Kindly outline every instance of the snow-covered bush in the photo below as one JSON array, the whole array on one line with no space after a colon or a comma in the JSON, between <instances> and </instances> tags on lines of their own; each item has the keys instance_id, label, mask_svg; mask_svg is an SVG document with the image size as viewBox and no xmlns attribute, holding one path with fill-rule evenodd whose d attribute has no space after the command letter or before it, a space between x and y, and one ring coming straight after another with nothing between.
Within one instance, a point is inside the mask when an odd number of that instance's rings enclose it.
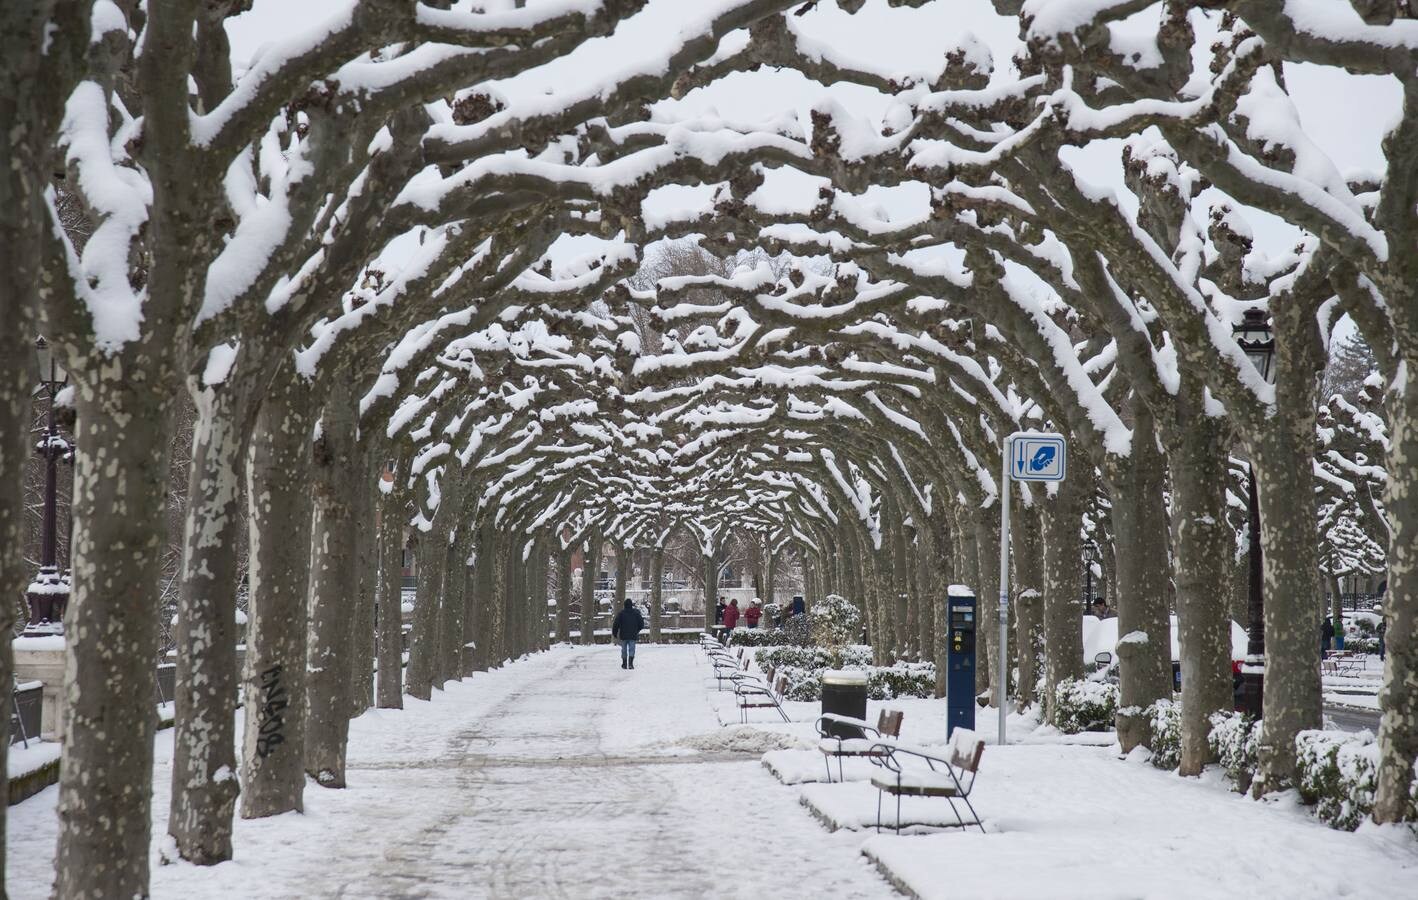
<instances>
[{"instance_id":1,"label":"snow-covered bush","mask_svg":"<svg viewBox=\"0 0 1418 900\"><path fill-rule=\"evenodd\" d=\"M779 629L774 632L781 636L781 643L799 646L807 646L810 642L809 615L798 615L792 617Z\"/></svg>"},{"instance_id":2,"label":"snow-covered bush","mask_svg":"<svg viewBox=\"0 0 1418 900\"><path fill-rule=\"evenodd\" d=\"M927 698L933 696L936 678L936 667L930 663L900 663L891 667L874 667L869 670L868 694L871 699L886 700L902 697L918 697Z\"/></svg>"},{"instance_id":3,"label":"snow-covered bush","mask_svg":"<svg viewBox=\"0 0 1418 900\"><path fill-rule=\"evenodd\" d=\"M770 666L777 668L791 667L817 670L850 668L865 669L872 664L871 647L864 645L851 645L837 648L778 646L756 652L756 661L760 667L765 669Z\"/></svg>"},{"instance_id":4,"label":"snow-covered bush","mask_svg":"<svg viewBox=\"0 0 1418 900\"><path fill-rule=\"evenodd\" d=\"M1379 639L1375 636L1373 637L1346 637L1345 642L1345 649L1353 652L1364 653L1379 653Z\"/></svg>"},{"instance_id":5,"label":"snow-covered bush","mask_svg":"<svg viewBox=\"0 0 1418 900\"><path fill-rule=\"evenodd\" d=\"M1261 727L1245 713L1231 712L1219 712L1212 715L1211 720L1212 727L1208 737L1209 746L1231 780L1236 790L1243 792L1248 789L1258 764L1258 750Z\"/></svg>"},{"instance_id":6,"label":"snow-covered bush","mask_svg":"<svg viewBox=\"0 0 1418 900\"><path fill-rule=\"evenodd\" d=\"M853 644L860 639L862 632L862 613L856 606L841 595L830 594L822 601L813 605L806 615L810 622L805 623L814 644L827 647Z\"/></svg>"},{"instance_id":7,"label":"snow-covered bush","mask_svg":"<svg viewBox=\"0 0 1418 900\"><path fill-rule=\"evenodd\" d=\"M1058 727L1065 733L1077 733L1085 731L1107 731L1113 729L1119 697L1119 687L1111 684L1072 679L1060 682L1055 689L1055 707Z\"/></svg>"},{"instance_id":8,"label":"snow-covered bush","mask_svg":"<svg viewBox=\"0 0 1418 900\"><path fill-rule=\"evenodd\" d=\"M1166 699L1157 701L1148 707L1147 712L1151 727L1151 763L1158 768L1171 771L1180 765L1181 737L1181 705Z\"/></svg>"},{"instance_id":9,"label":"snow-covered bush","mask_svg":"<svg viewBox=\"0 0 1418 900\"><path fill-rule=\"evenodd\" d=\"M1352 831L1371 814L1377 787L1378 746L1372 733L1367 731L1356 733L1316 730L1307 730L1297 734L1296 745L1300 772L1299 791L1306 802L1315 804L1315 815L1334 828Z\"/></svg>"},{"instance_id":10,"label":"snow-covered bush","mask_svg":"<svg viewBox=\"0 0 1418 900\"><path fill-rule=\"evenodd\" d=\"M734 629L730 644L735 646L758 647L784 645L788 643L784 635L775 629L744 629Z\"/></svg>"},{"instance_id":11,"label":"snow-covered bush","mask_svg":"<svg viewBox=\"0 0 1418 900\"><path fill-rule=\"evenodd\" d=\"M887 700L903 697L931 697L934 691L935 667L927 662L886 667L864 667L868 677L868 698L878 700ZM775 670L776 674L787 678L784 693L785 699L800 701L817 701L821 699L821 678L824 668L810 669L789 665Z\"/></svg>"}]
</instances>

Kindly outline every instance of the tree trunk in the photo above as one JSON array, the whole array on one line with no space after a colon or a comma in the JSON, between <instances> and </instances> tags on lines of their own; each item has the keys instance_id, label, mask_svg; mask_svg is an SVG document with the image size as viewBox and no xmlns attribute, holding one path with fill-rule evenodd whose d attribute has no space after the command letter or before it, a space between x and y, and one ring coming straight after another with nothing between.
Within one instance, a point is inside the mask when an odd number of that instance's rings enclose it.
<instances>
[{"instance_id":1,"label":"tree trunk","mask_svg":"<svg viewBox=\"0 0 1418 900\"><path fill-rule=\"evenodd\" d=\"M351 719L357 717L374 705L374 671L377 585L379 576L378 535L375 512L383 464L370 449L364 448L362 453L361 476L350 488L354 493L353 524L355 531L356 592L354 598L354 613L351 617L349 711Z\"/></svg>"},{"instance_id":2,"label":"tree trunk","mask_svg":"<svg viewBox=\"0 0 1418 900\"><path fill-rule=\"evenodd\" d=\"M28 570L24 556L26 542L24 481L29 446L32 375L27 364L34 350L29 343L28 317L12 306L18 302L12 287L0 287L0 319L12 324L0 331L0 597L15 598L23 596L26 585L34 573ZM13 638L18 608L16 602L0 602L0 684L14 684ZM0 778L7 775L10 716L0 716ZM0 807L0 885L5 871L6 809ZM0 242L0 259L11 249ZM6 172L0 178L12 177L20 173ZM2 784L8 789L8 779Z\"/></svg>"},{"instance_id":3,"label":"tree trunk","mask_svg":"<svg viewBox=\"0 0 1418 900\"><path fill-rule=\"evenodd\" d=\"M719 565L717 551L702 556L705 584L704 590L706 631L712 633L715 622L715 610L718 602L719 572Z\"/></svg>"},{"instance_id":4,"label":"tree trunk","mask_svg":"<svg viewBox=\"0 0 1418 900\"><path fill-rule=\"evenodd\" d=\"M206 386L194 380L189 386L197 411L189 473L181 580L173 638L176 649L174 750L168 830L182 858L200 865L212 865L231 858L231 830L238 790L234 727L237 688L235 623L239 536L242 525L240 465L246 448L249 387L238 382Z\"/></svg>"},{"instance_id":5,"label":"tree trunk","mask_svg":"<svg viewBox=\"0 0 1418 900\"><path fill-rule=\"evenodd\" d=\"M572 551L568 549L562 551L559 556L559 565L560 579L558 587L558 598L556 614L556 641L563 643L569 642L571 592L572 584Z\"/></svg>"},{"instance_id":6,"label":"tree trunk","mask_svg":"<svg viewBox=\"0 0 1418 900\"><path fill-rule=\"evenodd\" d=\"M467 527L466 523L460 525L448 546L441 607L440 644L436 685L441 686L460 677L464 626L463 618L466 604L468 544Z\"/></svg>"},{"instance_id":7,"label":"tree trunk","mask_svg":"<svg viewBox=\"0 0 1418 900\"><path fill-rule=\"evenodd\" d=\"M780 553L774 550L771 537L768 549L768 561L765 587L763 597L765 604L776 603L776 588L780 563Z\"/></svg>"},{"instance_id":8,"label":"tree trunk","mask_svg":"<svg viewBox=\"0 0 1418 900\"><path fill-rule=\"evenodd\" d=\"M594 624L598 607L595 596L596 577L599 564L601 539L599 532L593 530L586 540L582 571L580 644L587 645L594 643Z\"/></svg>"},{"instance_id":9,"label":"tree trunk","mask_svg":"<svg viewBox=\"0 0 1418 900\"><path fill-rule=\"evenodd\" d=\"M308 386L288 364L280 372L258 413L246 460L249 549L249 602L243 682L244 714L241 809L243 818L256 818L303 810L304 753L307 706L306 684L307 606L310 564L312 502L310 488L313 419Z\"/></svg>"},{"instance_id":10,"label":"tree trunk","mask_svg":"<svg viewBox=\"0 0 1418 900\"><path fill-rule=\"evenodd\" d=\"M420 534L416 537L417 573L416 595L410 641L409 661L406 674L406 690L409 695L422 700L431 700L439 644L438 628L446 555L446 536L437 531L436 520L434 529Z\"/></svg>"},{"instance_id":11,"label":"tree trunk","mask_svg":"<svg viewBox=\"0 0 1418 900\"><path fill-rule=\"evenodd\" d=\"M630 549L626 547L618 547L616 557L616 581L611 612L612 620L623 607L627 596L628 583L632 572L632 557Z\"/></svg>"},{"instance_id":12,"label":"tree trunk","mask_svg":"<svg viewBox=\"0 0 1418 900\"><path fill-rule=\"evenodd\" d=\"M1229 430L1222 419L1206 417L1200 406L1200 390L1182 391L1185 427L1177 429L1169 442L1172 493L1182 694L1180 775L1199 775L1212 756L1208 739L1212 713L1232 709L1231 630L1228 609L1229 568L1235 541L1226 520L1227 438Z\"/></svg>"},{"instance_id":13,"label":"tree trunk","mask_svg":"<svg viewBox=\"0 0 1418 900\"><path fill-rule=\"evenodd\" d=\"M377 502L378 509L379 579L377 599L377 706L382 709L403 709L402 566L405 544L404 528L406 517L403 480L406 476L403 463L396 461L391 480L381 484Z\"/></svg>"},{"instance_id":14,"label":"tree trunk","mask_svg":"<svg viewBox=\"0 0 1418 900\"><path fill-rule=\"evenodd\" d=\"M496 529L489 516L479 524L476 558L472 593L474 628L471 639L474 643L473 666L475 671L486 671L495 665L492 650L492 629L495 616L492 607L495 594L495 583L501 550Z\"/></svg>"},{"instance_id":15,"label":"tree trunk","mask_svg":"<svg viewBox=\"0 0 1418 900\"><path fill-rule=\"evenodd\" d=\"M1411 793L1418 747L1418 390L1410 384L1406 392L1394 392L1389 400L1390 428L1387 467L1389 482L1384 501L1391 528L1388 550L1388 585L1384 600L1386 665L1380 699L1383 715L1380 727L1378 784L1373 815L1377 822L1396 822L1417 816ZM1407 363L1410 378L1417 367L1411 358Z\"/></svg>"},{"instance_id":16,"label":"tree trunk","mask_svg":"<svg viewBox=\"0 0 1418 900\"><path fill-rule=\"evenodd\" d=\"M490 590L487 595L488 624L485 632L488 648L488 663L491 668L499 668L508 659L508 646L506 640L506 608L505 597L510 577L509 570L511 565L509 544L500 534L496 534L491 545L495 548Z\"/></svg>"},{"instance_id":17,"label":"tree trunk","mask_svg":"<svg viewBox=\"0 0 1418 900\"><path fill-rule=\"evenodd\" d=\"M1313 483L1313 414L1304 441L1279 424L1252 456L1257 470L1264 576L1265 671L1263 690L1263 731L1259 746L1260 769L1252 788L1256 796L1297 784L1295 739L1299 731L1321 727L1322 696L1319 668L1322 588L1319 575Z\"/></svg>"},{"instance_id":18,"label":"tree trunk","mask_svg":"<svg viewBox=\"0 0 1418 900\"><path fill-rule=\"evenodd\" d=\"M349 728L348 700L352 601L358 585L355 567L355 527L352 494L368 474L356 443L355 404L350 386L337 380L332 386L322 413L320 435L313 448L313 479L314 511L312 534L310 604L307 652L309 714L305 748L305 769L321 786L337 788L345 787L345 754Z\"/></svg>"},{"instance_id":19,"label":"tree trunk","mask_svg":"<svg viewBox=\"0 0 1418 900\"><path fill-rule=\"evenodd\" d=\"M1012 519L1012 556L1014 587L1014 632L1016 643L1014 658L1019 672L1016 686L1017 708L1024 709L1037 702L1036 689L1039 674L1036 654L1042 635L1043 614L1042 593L1043 575L1042 540L1037 509L1016 501L1017 514ZM1038 498L1043 492L1035 491L1035 503L1044 502Z\"/></svg>"},{"instance_id":20,"label":"tree trunk","mask_svg":"<svg viewBox=\"0 0 1418 900\"><path fill-rule=\"evenodd\" d=\"M999 601L999 556L1000 522L997 502L987 507L979 507L974 510L973 524L978 564L977 605L977 647L982 642L987 650L985 659L977 660L976 687L977 693L988 691L991 698L995 696L994 686L997 678L1003 673L998 631Z\"/></svg>"},{"instance_id":21,"label":"tree trunk","mask_svg":"<svg viewBox=\"0 0 1418 900\"><path fill-rule=\"evenodd\" d=\"M157 651L157 603L165 528L170 419L180 383L170 367L181 363L164 349L145 345L126 349L78 384L73 556L74 582L66 622L67 714L64 721L58 807L60 821L54 894L59 897L147 896L151 834L150 790L153 767L155 658ZM169 360L160 366L144 366L142 379L133 379L135 356Z\"/></svg>"},{"instance_id":22,"label":"tree trunk","mask_svg":"<svg viewBox=\"0 0 1418 900\"><path fill-rule=\"evenodd\" d=\"M1058 485L1056 495L1039 503L1041 528L1044 545L1043 602L1045 661L1045 701L1046 719L1050 724L1056 724L1055 690L1062 681L1081 678L1083 674L1081 614L1078 603L1082 591L1080 522L1093 489L1092 470L1085 466L1078 466Z\"/></svg>"},{"instance_id":23,"label":"tree trunk","mask_svg":"<svg viewBox=\"0 0 1418 900\"><path fill-rule=\"evenodd\" d=\"M658 544L652 551L650 599L650 642L659 643L662 638L662 588L664 565L664 548Z\"/></svg>"},{"instance_id":24,"label":"tree trunk","mask_svg":"<svg viewBox=\"0 0 1418 900\"><path fill-rule=\"evenodd\" d=\"M1119 705L1116 717L1119 743L1124 754L1137 746L1151 744L1149 708L1156 701L1172 697L1171 636L1167 597L1169 566L1166 541L1168 520L1164 500L1165 466L1157 445L1151 412L1140 402L1133 403L1134 429L1131 454L1119 463L1109 483L1117 567L1119 691Z\"/></svg>"}]
</instances>

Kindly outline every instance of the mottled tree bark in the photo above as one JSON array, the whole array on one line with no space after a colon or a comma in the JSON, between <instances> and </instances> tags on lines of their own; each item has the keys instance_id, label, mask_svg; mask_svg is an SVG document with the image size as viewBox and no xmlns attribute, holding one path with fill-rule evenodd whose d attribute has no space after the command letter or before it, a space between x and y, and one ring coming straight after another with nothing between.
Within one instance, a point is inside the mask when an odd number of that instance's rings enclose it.
<instances>
[{"instance_id":1,"label":"mottled tree bark","mask_svg":"<svg viewBox=\"0 0 1418 900\"><path fill-rule=\"evenodd\" d=\"M181 857L203 866L231 859L231 825L238 793L234 724L237 688L235 623L239 536L243 523L240 512L241 478L238 468L245 454L251 389L239 375L235 382L206 386L192 376L188 383L197 411L189 473L183 545L183 558L174 639L176 652L174 752L168 830Z\"/></svg>"},{"instance_id":2,"label":"mottled tree bark","mask_svg":"<svg viewBox=\"0 0 1418 900\"><path fill-rule=\"evenodd\" d=\"M310 485L313 420L308 384L287 364L280 372L258 413L246 460L249 549L249 608L242 690L244 701L241 814L246 819L303 810L304 752L307 705L306 685L307 619L312 507Z\"/></svg>"},{"instance_id":3,"label":"mottled tree bark","mask_svg":"<svg viewBox=\"0 0 1418 900\"><path fill-rule=\"evenodd\" d=\"M147 896L151 824L149 785L153 766L155 656L157 651L157 595L164 542L170 418L180 387L171 348L143 342L106 361L78 382L73 557L74 582L66 622L67 715L64 720L58 808L60 822L55 893L58 897ZM131 378L134 369L145 373L142 381Z\"/></svg>"},{"instance_id":4,"label":"mottled tree bark","mask_svg":"<svg viewBox=\"0 0 1418 900\"><path fill-rule=\"evenodd\" d=\"M376 520L377 497L383 468L382 460L369 448L362 448L361 477L350 486L354 496L353 524L356 531L354 557L357 573L354 613L351 617L350 666L350 718L357 717L374 705L374 661L376 650L376 610L379 572L378 530Z\"/></svg>"},{"instance_id":5,"label":"mottled tree bark","mask_svg":"<svg viewBox=\"0 0 1418 900\"><path fill-rule=\"evenodd\" d=\"M405 689L409 695L422 700L431 700L439 645L438 628L446 555L446 537L437 532L435 516L435 528L416 536L417 580Z\"/></svg>"},{"instance_id":6,"label":"mottled tree bark","mask_svg":"<svg viewBox=\"0 0 1418 900\"><path fill-rule=\"evenodd\" d=\"M377 707L384 709L403 709L402 566L405 545L406 497L402 482L406 476L404 462L396 459L393 472L393 480L381 482L377 502L378 512L379 574L377 601Z\"/></svg>"},{"instance_id":7,"label":"mottled tree bark","mask_svg":"<svg viewBox=\"0 0 1418 900\"><path fill-rule=\"evenodd\" d=\"M596 577L599 564L601 537L599 531L593 530L587 537L583 554L583 562L581 584L581 609L580 644L587 645L594 643L594 629L595 617L598 609L595 594Z\"/></svg>"},{"instance_id":8,"label":"mottled tree bark","mask_svg":"<svg viewBox=\"0 0 1418 900\"><path fill-rule=\"evenodd\" d=\"M1041 530L1044 544L1043 611L1045 642L1045 700L1046 721L1056 724L1055 689L1063 681L1083 677L1083 646L1078 601L1082 590L1080 525L1085 507L1093 489L1092 471L1084 466L1077 466L1069 473L1069 477L1058 483L1056 493L1039 503Z\"/></svg>"},{"instance_id":9,"label":"mottled tree bark","mask_svg":"<svg viewBox=\"0 0 1418 900\"><path fill-rule=\"evenodd\" d=\"M1172 698L1170 627L1167 597L1169 570L1166 539L1168 520L1164 503L1165 466L1155 438L1152 415L1145 405L1133 402L1134 428L1131 455L1118 462L1109 483L1117 563L1119 702L1117 717L1118 740L1124 753L1150 742L1150 720L1146 709L1158 700Z\"/></svg>"},{"instance_id":10,"label":"mottled tree bark","mask_svg":"<svg viewBox=\"0 0 1418 900\"><path fill-rule=\"evenodd\" d=\"M33 574L24 561L25 527L24 475L30 452L30 400L34 387L32 365L38 315L54 300L55 287L42 274L46 230L53 227L44 196L60 148L52 138L89 46L91 3L74 0L14 0L0 5L0 113L0 135L5 135L6 164L0 167L0 269L6 276L0 283L0 417L0 598L0 684L13 685L13 638L17 609L14 599L22 596ZM9 715L0 716L0 785L8 785ZM0 808L0 894L6 869L6 808ZM46 329L56 355L62 352L51 329ZM92 883L103 884L107 879L99 874Z\"/></svg>"},{"instance_id":11,"label":"mottled tree bark","mask_svg":"<svg viewBox=\"0 0 1418 900\"><path fill-rule=\"evenodd\" d=\"M1178 630L1182 684L1181 751L1179 773L1197 776L1212 759L1208 738L1211 714L1233 706L1230 620L1227 607L1228 575L1234 539L1226 520L1227 444L1229 429L1223 419L1204 416L1200 390L1194 386L1178 395L1189 426L1178 430L1168 450L1173 492L1173 527L1176 567Z\"/></svg>"},{"instance_id":12,"label":"mottled tree bark","mask_svg":"<svg viewBox=\"0 0 1418 900\"><path fill-rule=\"evenodd\" d=\"M572 552L569 548L559 553L559 568L560 578L558 588L558 598L556 614L556 641L564 643L569 641L571 593L572 583Z\"/></svg>"},{"instance_id":13,"label":"mottled tree bark","mask_svg":"<svg viewBox=\"0 0 1418 900\"><path fill-rule=\"evenodd\" d=\"M1380 701L1384 713L1379 732L1380 757L1374 817L1377 822L1396 822L1418 816L1411 798L1415 760L1418 756L1418 483L1418 390L1409 384L1406 391L1393 393L1389 400L1390 429L1387 462L1389 485L1384 499L1391 530L1388 551L1388 586L1384 601L1386 659ZM1408 364L1411 381L1416 364L1411 359Z\"/></svg>"},{"instance_id":14,"label":"mottled tree bark","mask_svg":"<svg viewBox=\"0 0 1418 900\"><path fill-rule=\"evenodd\" d=\"M660 642L662 637L662 602L664 562L664 547L657 544L652 551L651 571L650 628L650 642L655 643Z\"/></svg>"},{"instance_id":15,"label":"mottled tree bark","mask_svg":"<svg viewBox=\"0 0 1418 900\"><path fill-rule=\"evenodd\" d=\"M440 688L449 681L460 678L464 625L463 621L466 602L465 596L468 579L468 540L466 524L461 524L447 547L439 637L440 641L436 683Z\"/></svg>"},{"instance_id":16,"label":"mottled tree bark","mask_svg":"<svg viewBox=\"0 0 1418 900\"><path fill-rule=\"evenodd\" d=\"M307 656L309 714L304 757L306 770L322 787L341 788L345 786L345 754L349 727L348 701L352 601L357 587L353 487L367 475L356 443L355 400L349 386L337 379L332 385L321 415L319 436L314 445L312 490L314 498Z\"/></svg>"},{"instance_id":17,"label":"mottled tree bark","mask_svg":"<svg viewBox=\"0 0 1418 900\"><path fill-rule=\"evenodd\" d=\"M978 570L977 579L977 648L982 642L986 650L985 658L977 660L976 685L977 694L988 691L993 698L995 681L1003 673L998 631L999 601L999 563L1000 518L997 503L986 507L979 507L972 511Z\"/></svg>"},{"instance_id":18,"label":"mottled tree bark","mask_svg":"<svg viewBox=\"0 0 1418 900\"><path fill-rule=\"evenodd\" d=\"M1013 657L1019 673L1016 688L1017 708L1023 709L1033 705L1038 699L1035 694L1038 677L1036 650L1042 639L1043 613L1042 591L1043 577L1043 549L1039 518L1035 508L1016 501L1011 520L1013 596L1013 631L1016 645Z\"/></svg>"}]
</instances>

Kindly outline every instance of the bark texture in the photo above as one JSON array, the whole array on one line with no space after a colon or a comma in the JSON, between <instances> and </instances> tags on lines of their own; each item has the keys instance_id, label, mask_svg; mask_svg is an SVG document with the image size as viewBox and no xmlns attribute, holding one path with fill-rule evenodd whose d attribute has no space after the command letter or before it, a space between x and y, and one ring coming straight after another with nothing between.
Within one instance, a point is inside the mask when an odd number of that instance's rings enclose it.
<instances>
[{"instance_id":1,"label":"bark texture","mask_svg":"<svg viewBox=\"0 0 1418 900\"><path fill-rule=\"evenodd\" d=\"M309 713L304 756L306 771L323 787L340 788L345 787L345 758L349 720L350 617L358 581L355 566L355 527L351 486L365 475L356 441L354 398L347 384L334 384L321 416L319 437L314 444L312 492L314 500L307 656Z\"/></svg>"},{"instance_id":2,"label":"bark texture","mask_svg":"<svg viewBox=\"0 0 1418 900\"><path fill-rule=\"evenodd\" d=\"M246 819L303 810L305 728L307 711L306 680L307 626L312 503L309 491L313 421L307 386L289 366L280 375L257 415L246 461L249 545L249 602L246 655L243 676L244 720L241 814Z\"/></svg>"}]
</instances>

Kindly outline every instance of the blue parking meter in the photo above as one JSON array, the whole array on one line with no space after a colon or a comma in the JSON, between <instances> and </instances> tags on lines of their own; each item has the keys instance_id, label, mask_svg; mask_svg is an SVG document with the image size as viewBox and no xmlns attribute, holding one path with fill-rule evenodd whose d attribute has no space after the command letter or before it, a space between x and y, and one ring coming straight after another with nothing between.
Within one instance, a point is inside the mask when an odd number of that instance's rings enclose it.
<instances>
[{"instance_id":1,"label":"blue parking meter","mask_svg":"<svg viewBox=\"0 0 1418 900\"><path fill-rule=\"evenodd\" d=\"M976 669L975 651L976 635L976 598L972 589L959 585L951 585L948 591L947 604L947 671L946 675L947 703L947 737L959 726L973 731L975 725L975 691Z\"/></svg>"}]
</instances>

